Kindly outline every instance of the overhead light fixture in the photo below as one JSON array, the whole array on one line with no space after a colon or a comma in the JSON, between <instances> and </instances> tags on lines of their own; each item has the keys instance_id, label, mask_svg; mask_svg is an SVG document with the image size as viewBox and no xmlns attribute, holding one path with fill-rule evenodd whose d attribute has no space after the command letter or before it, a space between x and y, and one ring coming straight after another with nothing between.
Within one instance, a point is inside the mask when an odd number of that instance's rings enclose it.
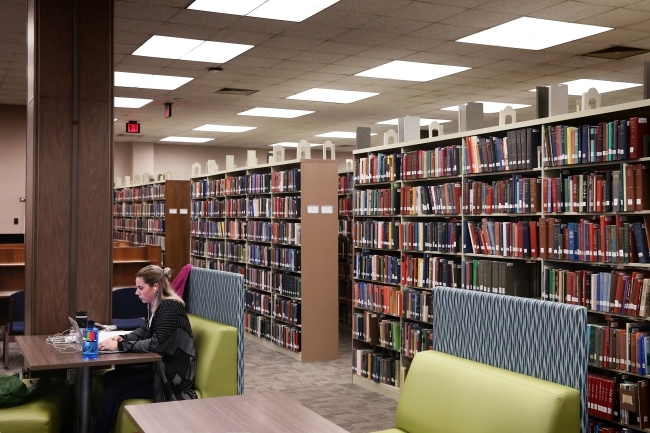
<instances>
[{"instance_id":1,"label":"overhead light fixture","mask_svg":"<svg viewBox=\"0 0 650 433\"><path fill-rule=\"evenodd\" d=\"M131 98L125 97L114 97L114 107L121 108L140 108L145 105L153 101L153 99Z\"/></svg>"},{"instance_id":2,"label":"overhead light fixture","mask_svg":"<svg viewBox=\"0 0 650 433\"><path fill-rule=\"evenodd\" d=\"M174 90L193 80L195 78L187 77L170 76L122 72L121 72L114 72L114 86L121 87L140 88L166 90Z\"/></svg>"},{"instance_id":3,"label":"overhead light fixture","mask_svg":"<svg viewBox=\"0 0 650 433\"><path fill-rule=\"evenodd\" d=\"M137 49L131 55L161 58L203 62L216 63L224 63L253 48L253 46L249 45L209 41L181 38L154 35Z\"/></svg>"},{"instance_id":4,"label":"overhead light fixture","mask_svg":"<svg viewBox=\"0 0 650 433\"><path fill-rule=\"evenodd\" d=\"M637 87L642 85L642 84L601 80L587 79L578 79L562 83L568 86L568 93L571 95L575 95L579 96L586 92L591 88L595 88L600 94L604 93L621 90ZM536 92L536 89L531 89L530 92Z\"/></svg>"},{"instance_id":5,"label":"overhead light fixture","mask_svg":"<svg viewBox=\"0 0 650 433\"><path fill-rule=\"evenodd\" d=\"M457 40L459 42L533 50L539 50L566 43L612 30L612 27L605 27L526 17L522 17L517 19Z\"/></svg>"},{"instance_id":6,"label":"overhead light fixture","mask_svg":"<svg viewBox=\"0 0 650 433\"><path fill-rule=\"evenodd\" d=\"M291 99L300 100L320 102L339 103L345 103L345 104L354 102L379 95L379 93L339 90L318 88L317 88L312 88L312 89L287 97L287 99Z\"/></svg>"},{"instance_id":7,"label":"overhead light fixture","mask_svg":"<svg viewBox=\"0 0 650 433\"><path fill-rule=\"evenodd\" d=\"M447 123L452 121L450 120L434 119L420 118L420 126L428 126L432 123L431 122L435 121L439 123ZM377 124L384 125L393 125L397 126L398 124L398 119L396 118L380 122L377 122Z\"/></svg>"},{"instance_id":8,"label":"overhead light fixture","mask_svg":"<svg viewBox=\"0 0 650 433\"><path fill-rule=\"evenodd\" d=\"M504 109L505 107L510 106L514 109L524 108L526 107L530 107L530 105L526 104L503 103L499 102L493 102L475 101L483 104L483 113L497 113ZM452 106L440 109L447 111L458 111L458 105Z\"/></svg>"},{"instance_id":9,"label":"overhead light fixture","mask_svg":"<svg viewBox=\"0 0 650 433\"><path fill-rule=\"evenodd\" d=\"M174 136L170 136L160 140L160 141L164 142L168 142L191 143L203 143L215 140L212 138L208 138L188 137Z\"/></svg>"},{"instance_id":10,"label":"overhead light fixture","mask_svg":"<svg viewBox=\"0 0 650 433\"><path fill-rule=\"evenodd\" d=\"M405 61L393 61L383 65L355 74L355 76L378 78L400 80L422 82L429 81L471 69L467 67L452 66Z\"/></svg>"},{"instance_id":11,"label":"overhead light fixture","mask_svg":"<svg viewBox=\"0 0 650 433\"><path fill-rule=\"evenodd\" d=\"M341 0L239 0L235 1L229 0L196 0L187 8L194 10L254 17L287 21L300 22L312 16Z\"/></svg>"},{"instance_id":12,"label":"overhead light fixture","mask_svg":"<svg viewBox=\"0 0 650 433\"><path fill-rule=\"evenodd\" d=\"M224 132L229 133L240 133L256 129L258 128L256 127L238 126L218 125L211 124L208 124L195 128L192 130L199 131Z\"/></svg>"},{"instance_id":13,"label":"overhead light fixture","mask_svg":"<svg viewBox=\"0 0 650 433\"><path fill-rule=\"evenodd\" d=\"M278 146L292 148L296 148L298 147L298 143L294 142L280 142L282 143L277 143L269 145L269 146L273 147ZM322 144L312 143L310 143L310 147L313 147L322 146Z\"/></svg>"},{"instance_id":14,"label":"overhead light fixture","mask_svg":"<svg viewBox=\"0 0 650 433\"><path fill-rule=\"evenodd\" d=\"M239 113L238 115L279 118L295 118L306 115L314 113L314 111L302 110L284 109L266 108L258 107Z\"/></svg>"},{"instance_id":15,"label":"overhead light fixture","mask_svg":"<svg viewBox=\"0 0 650 433\"><path fill-rule=\"evenodd\" d=\"M331 138L356 138L356 132L355 132L334 131L330 132L316 135L316 137ZM374 133L371 133L371 136L375 136L378 134Z\"/></svg>"}]
</instances>

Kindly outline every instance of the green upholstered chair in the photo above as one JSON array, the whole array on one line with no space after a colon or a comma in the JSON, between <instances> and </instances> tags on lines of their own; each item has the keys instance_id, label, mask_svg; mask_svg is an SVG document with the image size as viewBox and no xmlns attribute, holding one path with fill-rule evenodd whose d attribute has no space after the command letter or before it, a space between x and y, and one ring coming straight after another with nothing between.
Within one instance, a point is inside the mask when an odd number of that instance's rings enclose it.
<instances>
[{"instance_id":1,"label":"green upholstered chair","mask_svg":"<svg viewBox=\"0 0 650 433\"><path fill-rule=\"evenodd\" d=\"M5 433L60 433L65 420L70 415L70 391L65 380L52 378L52 390L18 406L0 408L0 432ZM23 380L29 385L30 380Z\"/></svg>"},{"instance_id":2,"label":"green upholstered chair","mask_svg":"<svg viewBox=\"0 0 650 433\"><path fill-rule=\"evenodd\" d=\"M199 398L217 397L237 394L238 376L237 366L238 362L238 352L237 329L233 327L192 315L188 315L192 328L194 344L197 352L197 362L194 387ZM152 403L151 400L141 399L125 400L119 412L113 433L130 433L138 431L124 412L124 406L134 404L141 404ZM93 384L95 388L100 382L96 376ZM98 397L98 393L94 390L96 399Z\"/></svg>"},{"instance_id":3,"label":"green upholstered chair","mask_svg":"<svg viewBox=\"0 0 650 433\"><path fill-rule=\"evenodd\" d=\"M580 394L578 390L554 383L435 351L425 351L417 354L411 366L400 396L396 413L395 428L377 433L575 433L580 431Z\"/></svg>"}]
</instances>

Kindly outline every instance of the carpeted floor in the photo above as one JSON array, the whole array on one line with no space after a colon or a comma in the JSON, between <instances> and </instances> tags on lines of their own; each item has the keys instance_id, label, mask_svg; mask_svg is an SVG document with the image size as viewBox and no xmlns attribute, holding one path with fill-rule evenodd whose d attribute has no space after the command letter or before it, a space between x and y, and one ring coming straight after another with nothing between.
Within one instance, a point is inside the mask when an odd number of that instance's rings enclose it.
<instances>
[{"instance_id":1,"label":"carpeted floor","mask_svg":"<svg viewBox=\"0 0 650 433\"><path fill-rule=\"evenodd\" d=\"M272 391L280 391L317 413L352 433L364 433L393 428L397 401L351 383L351 353L350 332L340 333L339 346L339 359L335 361L307 363L298 362L284 355L268 349L250 340L245 340L245 393ZM22 356L14 342L10 346L10 366L6 373L21 372Z\"/></svg>"}]
</instances>

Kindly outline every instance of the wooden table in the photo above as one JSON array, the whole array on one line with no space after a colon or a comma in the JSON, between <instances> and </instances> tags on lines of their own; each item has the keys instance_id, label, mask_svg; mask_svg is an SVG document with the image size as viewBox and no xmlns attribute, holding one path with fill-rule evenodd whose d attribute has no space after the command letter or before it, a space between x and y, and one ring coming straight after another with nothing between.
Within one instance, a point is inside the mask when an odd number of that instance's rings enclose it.
<instances>
[{"instance_id":1,"label":"wooden table","mask_svg":"<svg viewBox=\"0 0 650 433\"><path fill-rule=\"evenodd\" d=\"M53 346L46 343L47 336L42 335L34 336L16 336L16 341L24 356L24 363L30 370L37 371L75 368L75 395L77 403L77 430L81 433L90 433L91 378L90 367L103 367L120 364L126 364L150 362L156 362L162 359L160 355L155 353L140 353L128 352L109 354L100 354L96 360L83 360L81 352L60 353Z\"/></svg>"},{"instance_id":2,"label":"wooden table","mask_svg":"<svg viewBox=\"0 0 650 433\"><path fill-rule=\"evenodd\" d=\"M279 392L246 394L242 395L141 405L125 406L126 413L142 433L176 433L180 431L194 432L227 433L235 432L242 433L347 433L345 430L296 402Z\"/></svg>"}]
</instances>

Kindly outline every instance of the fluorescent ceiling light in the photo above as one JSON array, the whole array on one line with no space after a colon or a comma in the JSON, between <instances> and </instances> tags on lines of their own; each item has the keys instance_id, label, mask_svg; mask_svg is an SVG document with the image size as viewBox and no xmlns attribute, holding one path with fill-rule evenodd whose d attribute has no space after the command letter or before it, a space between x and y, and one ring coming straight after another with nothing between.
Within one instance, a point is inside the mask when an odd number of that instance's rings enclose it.
<instances>
[{"instance_id":1,"label":"fluorescent ceiling light","mask_svg":"<svg viewBox=\"0 0 650 433\"><path fill-rule=\"evenodd\" d=\"M505 107L510 106L514 109L524 108L526 107L530 107L530 105L526 104L503 103L499 102L493 102L475 101L483 104L483 109L484 113L497 113L504 109ZM458 105L444 108L440 110L453 111L458 111Z\"/></svg>"},{"instance_id":2,"label":"fluorescent ceiling light","mask_svg":"<svg viewBox=\"0 0 650 433\"><path fill-rule=\"evenodd\" d=\"M533 50L539 50L562 44L611 30L613 28L597 26L564 22L526 17L522 17L517 19L460 39L456 41L459 42Z\"/></svg>"},{"instance_id":3,"label":"fluorescent ceiling light","mask_svg":"<svg viewBox=\"0 0 650 433\"><path fill-rule=\"evenodd\" d=\"M160 140L160 141L169 142L193 143L203 143L211 141L213 141L213 138L206 138L190 137L170 136Z\"/></svg>"},{"instance_id":4,"label":"fluorescent ceiling light","mask_svg":"<svg viewBox=\"0 0 650 433\"><path fill-rule=\"evenodd\" d=\"M568 85L568 93L571 95L577 95L579 96L586 92L593 87L600 93L604 93L626 89L641 86L641 84L622 82L618 82L602 80L586 79L580 79L562 83L561 84ZM532 92L536 92L536 89L531 89Z\"/></svg>"},{"instance_id":5,"label":"fluorescent ceiling light","mask_svg":"<svg viewBox=\"0 0 650 433\"><path fill-rule=\"evenodd\" d=\"M436 121L439 123L444 123L451 122L451 120L434 119L420 118L420 126L428 126L432 123L430 122ZM386 125L398 125L398 119L396 118L380 122L377 122L377 124Z\"/></svg>"},{"instance_id":6,"label":"fluorescent ceiling light","mask_svg":"<svg viewBox=\"0 0 650 433\"><path fill-rule=\"evenodd\" d=\"M458 73L470 69L469 67L464 67L424 63L404 61L393 61L383 65L355 74L357 76L390 79L422 82L429 81L446 76Z\"/></svg>"},{"instance_id":7,"label":"fluorescent ceiling light","mask_svg":"<svg viewBox=\"0 0 650 433\"><path fill-rule=\"evenodd\" d=\"M161 36L154 35L137 49L133 53L133 55L151 57L215 63L224 63L252 48L252 45L237 44L171 37Z\"/></svg>"},{"instance_id":8,"label":"fluorescent ceiling light","mask_svg":"<svg viewBox=\"0 0 650 433\"><path fill-rule=\"evenodd\" d=\"M114 97L114 107L123 108L140 108L145 105L153 101L153 99L132 98L124 97Z\"/></svg>"},{"instance_id":9,"label":"fluorescent ceiling light","mask_svg":"<svg viewBox=\"0 0 650 433\"><path fill-rule=\"evenodd\" d=\"M195 78L186 77L170 76L146 74L119 72L114 72L114 85L118 87L144 88L149 89L174 90L193 80Z\"/></svg>"},{"instance_id":10,"label":"fluorescent ceiling light","mask_svg":"<svg viewBox=\"0 0 650 433\"><path fill-rule=\"evenodd\" d=\"M217 125L211 124L208 124L195 128L192 130L199 131L224 132L231 133L239 133L249 131L257 128L255 127L239 126Z\"/></svg>"},{"instance_id":11,"label":"fluorescent ceiling light","mask_svg":"<svg viewBox=\"0 0 650 433\"><path fill-rule=\"evenodd\" d=\"M290 96L286 99L291 99L320 102L341 103L350 103L354 102L378 95L379 93L366 92L350 91L329 89L317 88L312 88L312 89Z\"/></svg>"},{"instance_id":12,"label":"fluorescent ceiling light","mask_svg":"<svg viewBox=\"0 0 650 433\"><path fill-rule=\"evenodd\" d=\"M330 132L316 135L316 137L331 138L356 138L356 132L355 132L334 131ZM371 136L375 136L378 134L374 133L371 133Z\"/></svg>"},{"instance_id":13,"label":"fluorescent ceiling light","mask_svg":"<svg viewBox=\"0 0 650 433\"><path fill-rule=\"evenodd\" d=\"M293 148L297 148L299 143L295 142L282 142L280 143L279 143L268 145L273 147L277 146ZM313 147L322 146L322 144L312 143L310 143L310 147Z\"/></svg>"},{"instance_id":14,"label":"fluorescent ceiling light","mask_svg":"<svg viewBox=\"0 0 650 433\"><path fill-rule=\"evenodd\" d=\"M189 9L228 14L247 16L270 19L289 21L300 22L310 17L336 3L341 0L239 0L235 1L229 0L196 0L187 8Z\"/></svg>"},{"instance_id":15,"label":"fluorescent ceiling light","mask_svg":"<svg viewBox=\"0 0 650 433\"><path fill-rule=\"evenodd\" d=\"M258 107L238 114L239 115L280 118L295 118L309 114L315 113L314 111L300 110L267 108Z\"/></svg>"}]
</instances>

